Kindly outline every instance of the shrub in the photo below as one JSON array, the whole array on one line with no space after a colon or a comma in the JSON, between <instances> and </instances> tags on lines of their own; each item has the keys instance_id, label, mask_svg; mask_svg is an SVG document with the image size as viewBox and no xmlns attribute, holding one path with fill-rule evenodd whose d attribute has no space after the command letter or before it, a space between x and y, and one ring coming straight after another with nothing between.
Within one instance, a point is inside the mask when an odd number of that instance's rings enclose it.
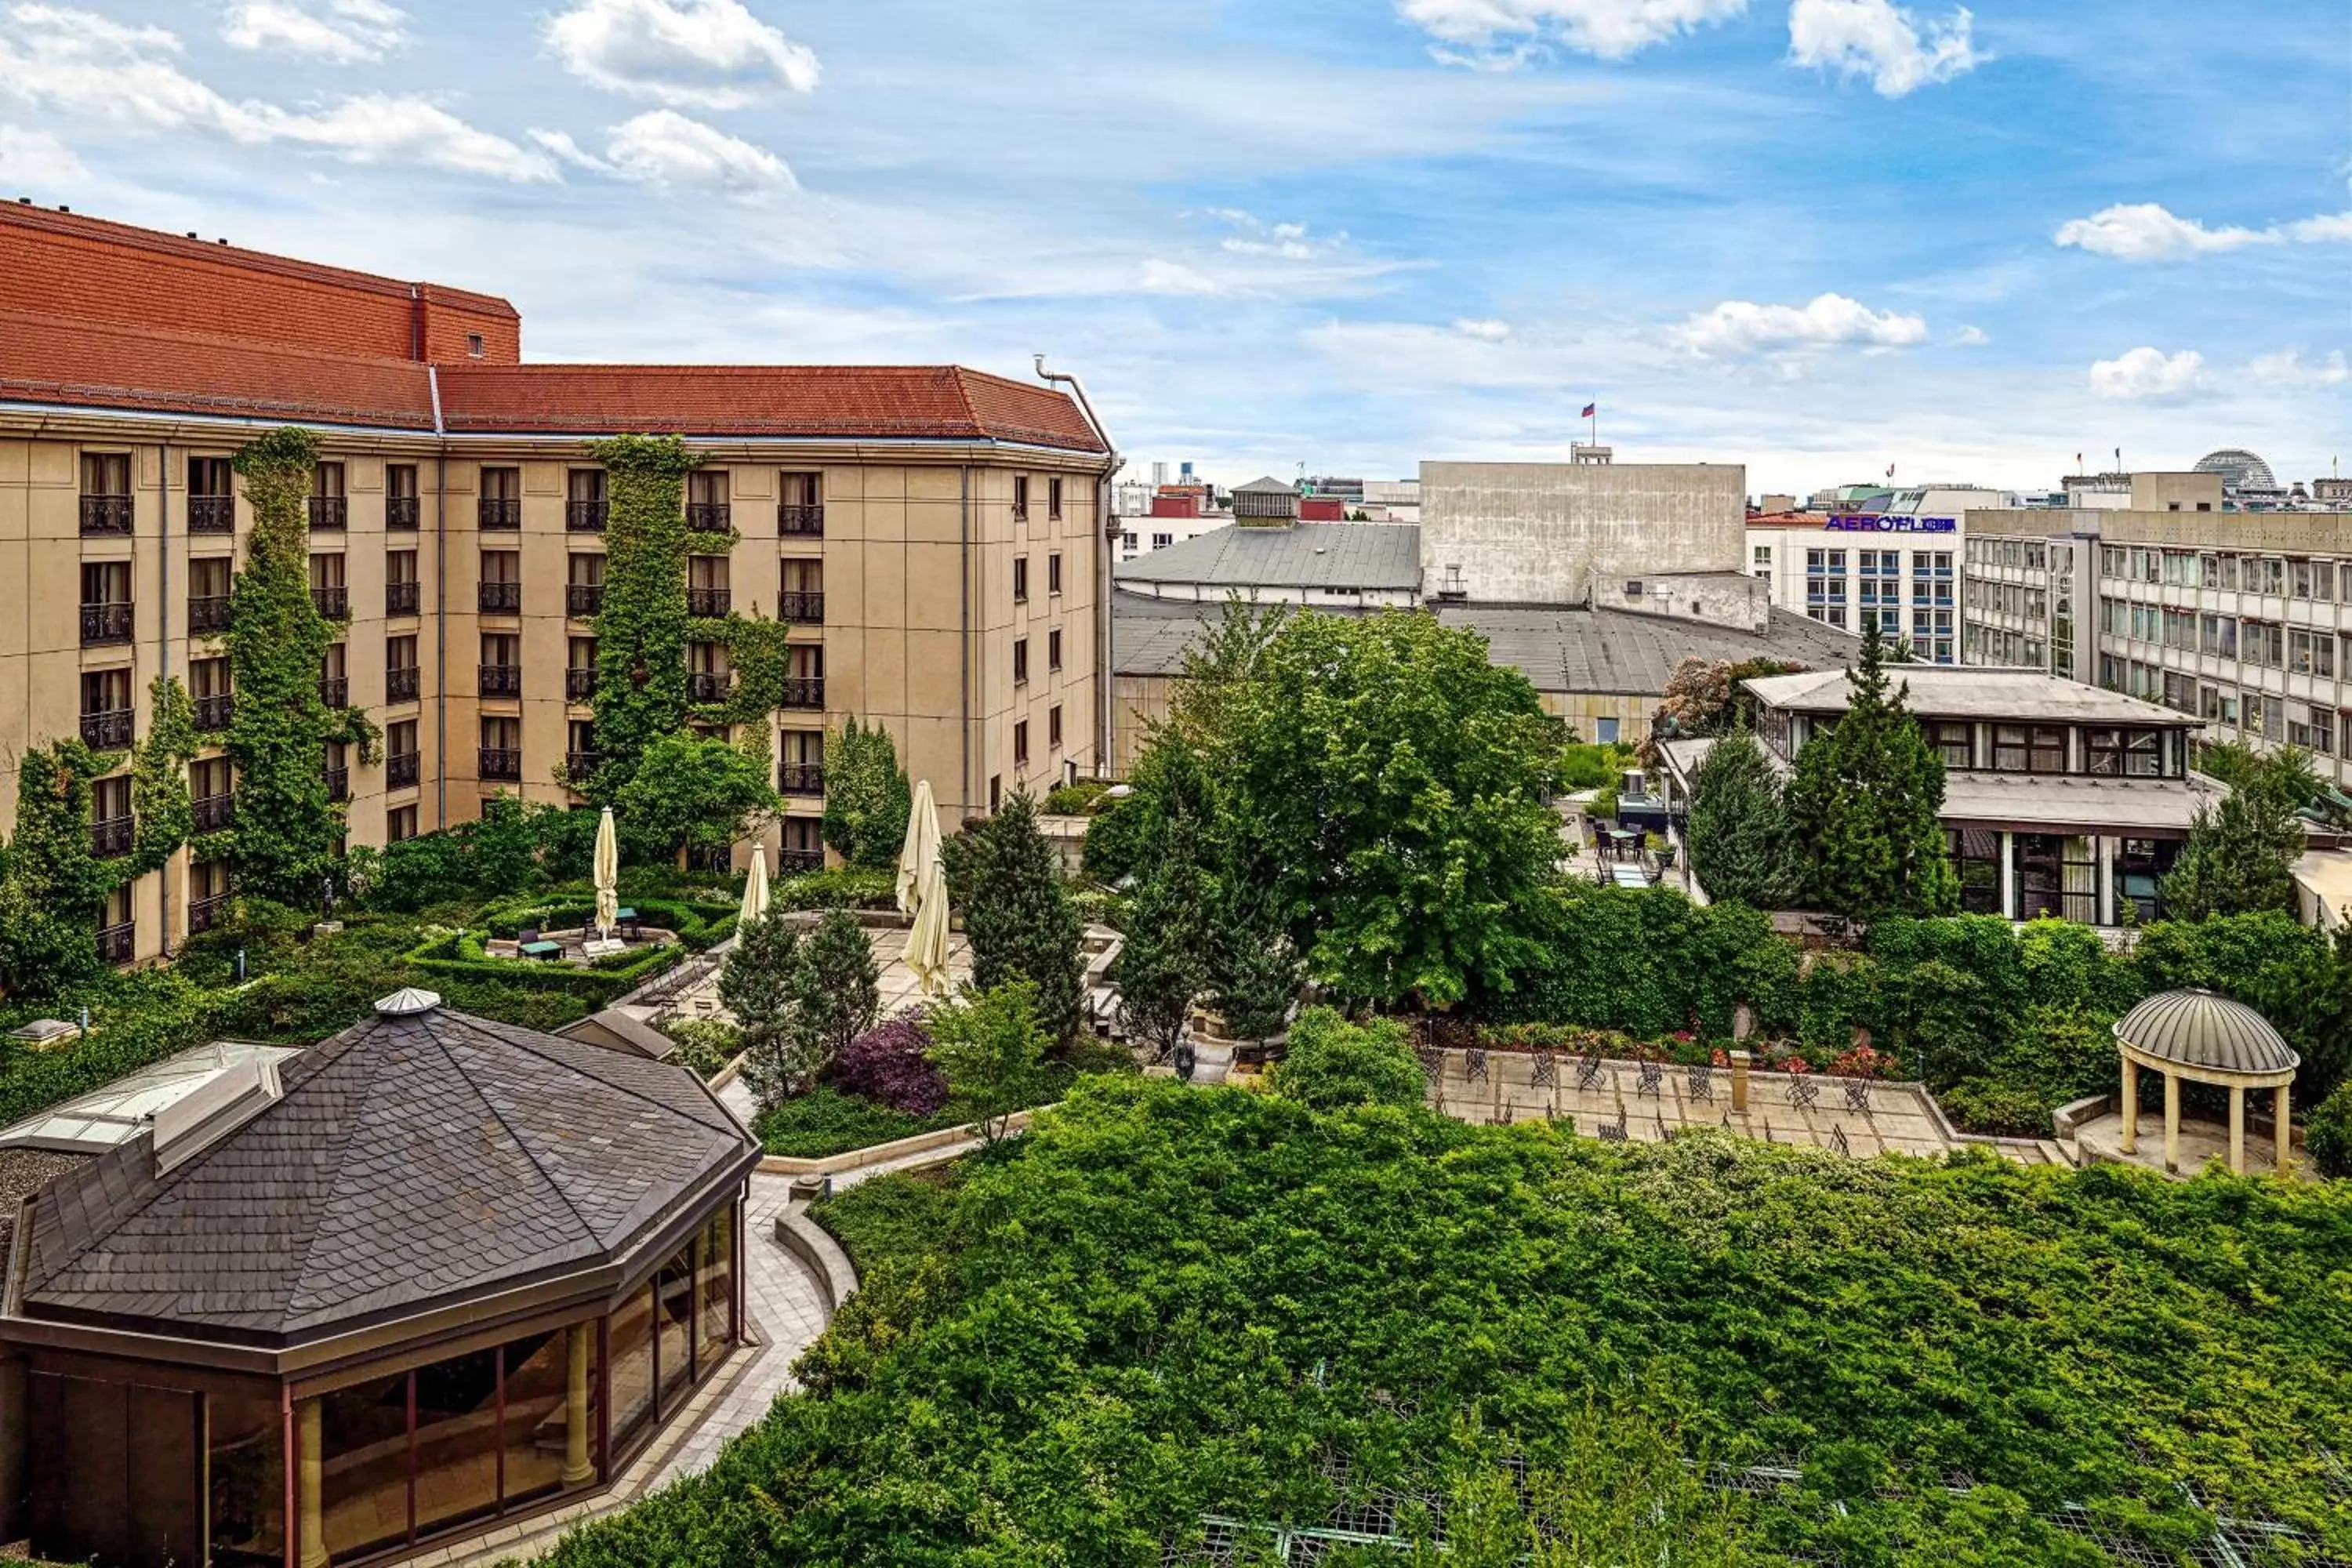
<instances>
[{"instance_id":1,"label":"shrub","mask_svg":"<svg viewBox=\"0 0 2352 1568\"><path fill-rule=\"evenodd\" d=\"M720 1072L742 1049L742 1032L734 1025L719 1019L680 1018L665 1021L659 1026L677 1045L669 1060L692 1071L707 1081Z\"/></svg>"},{"instance_id":2,"label":"shrub","mask_svg":"<svg viewBox=\"0 0 2352 1568\"><path fill-rule=\"evenodd\" d=\"M833 908L883 910L895 908L895 878L892 873L852 867L844 867L803 875L776 882L772 889L772 908L797 911Z\"/></svg>"},{"instance_id":3,"label":"shrub","mask_svg":"<svg viewBox=\"0 0 2352 1568\"><path fill-rule=\"evenodd\" d=\"M1034 1103L1044 1077L1043 1058L1052 1041L1036 1013L1037 986L1024 977L982 991L968 987L962 995L931 1004L925 1016L933 1041L932 1058L948 1083L954 1111L971 1121L984 1143L993 1145L1007 1134L1011 1114Z\"/></svg>"},{"instance_id":4,"label":"shrub","mask_svg":"<svg viewBox=\"0 0 2352 1568\"><path fill-rule=\"evenodd\" d=\"M948 1083L928 1057L933 1041L919 1013L911 1013L888 1020L857 1037L840 1055L832 1068L832 1082L844 1091L900 1112L928 1116L943 1110L948 1099Z\"/></svg>"},{"instance_id":5,"label":"shrub","mask_svg":"<svg viewBox=\"0 0 2352 1568\"><path fill-rule=\"evenodd\" d=\"M1319 1005L1302 1012L1290 1028L1286 1054L1274 1072L1276 1091L1303 1104L1325 1110L1357 1105L1419 1106L1425 1100L1425 1080L1422 1065L1401 1025L1391 1019L1375 1019L1360 1026L1347 1023L1335 1009Z\"/></svg>"},{"instance_id":6,"label":"shrub","mask_svg":"<svg viewBox=\"0 0 2352 1568\"><path fill-rule=\"evenodd\" d=\"M1074 784L1055 787L1045 795L1041 810L1050 815L1082 815L1090 813L1112 786L1106 780L1086 779Z\"/></svg>"},{"instance_id":7,"label":"shrub","mask_svg":"<svg viewBox=\"0 0 2352 1568\"><path fill-rule=\"evenodd\" d=\"M1971 1079L1942 1091L1937 1100L1950 1120L1962 1131L1990 1136L2019 1137L2048 1137L2053 1128L2049 1106L2032 1090L1986 1079Z\"/></svg>"},{"instance_id":8,"label":"shrub","mask_svg":"<svg viewBox=\"0 0 2352 1568\"><path fill-rule=\"evenodd\" d=\"M2352 1177L2352 1081L2340 1086L2308 1114L2306 1124L2307 1151L2322 1174L2334 1178Z\"/></svg>"},{"instance_id":9,"label":"shrub","mask_svg":"<svg viewBox=\"0 0 2352 1568\"><path fill-rule=\"evenodd\" d=\"M849 1095L824 1083L808 1091L765 1106L754 1120L753 1129L767 1153L797 1158L820 1158L909 1137L953 1124L953 1118L942 1114L915 1115Z\"/></svg>"}]
</instances>

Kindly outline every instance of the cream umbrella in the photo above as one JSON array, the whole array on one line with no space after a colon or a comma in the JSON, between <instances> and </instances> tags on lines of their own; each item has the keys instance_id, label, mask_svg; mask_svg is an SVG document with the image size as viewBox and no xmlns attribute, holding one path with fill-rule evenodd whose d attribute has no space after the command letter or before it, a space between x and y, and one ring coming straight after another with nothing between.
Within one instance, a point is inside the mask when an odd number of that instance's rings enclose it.
<instances>
[{"instance_id":1,"label":"cream umbrella","mask_svg":"<svg viewBox=\"0 0 2352 1568\"><path fill-rule=\"evenodd\" d=\"M601 940L609 941L617 919L618 848L614 816L610 805L603 809L593 851L594 915Z\"/></svg>"},{"instance_id":2,"label":"cream umbrella","mask_svg":"<svg viewBox=\"0 0 2352 1568\"><path fill-rule=\"evenodd\" d=\"M906 949L906 963L925 994L935 994L947 988L950 914L940 848L937 809L930 784L925 779L915 785L908 826L898 865L896 885L898 908L914 917Z\"/></svg>"},{"instance_id":3,"label":"cream umbrella","mask_svg":"<svg viewBox=\"0 0 2352 1568\"><path fill-rule=\"evenodd\" d=\"M763 845L755 845L748 873L739 917L739 929L763 917L770 908L770 887Z\"/></svg>"}]
</instances>

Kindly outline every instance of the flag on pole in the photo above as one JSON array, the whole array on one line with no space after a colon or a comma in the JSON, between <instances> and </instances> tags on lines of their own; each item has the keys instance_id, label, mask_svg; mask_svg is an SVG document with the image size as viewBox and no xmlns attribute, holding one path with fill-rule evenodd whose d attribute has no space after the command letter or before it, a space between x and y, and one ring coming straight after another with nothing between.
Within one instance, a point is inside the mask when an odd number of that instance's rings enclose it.
<instances>
[{"instance_id":1,"label":"flag on pole","mask_svg":"<svg viewBox=\"0 0 2352 1568\"><path fill-rule=\"evenodd\" d=\"M1591 418L1597 416L1597 404L1588 404L1582 410L1579 417Z\"/></svg>"},{"instance_id":2,"label":"flag on pole","mask_svg":"<svg viewBox=\"0 0 2352 1568\"><path fill-rule=\"evenodd\" d=\"M1895 477L1896 469L1895 464L1890 464L1887 468L1886 473L1886 477L1890 480Z\"/></svg>"}]
</instances>

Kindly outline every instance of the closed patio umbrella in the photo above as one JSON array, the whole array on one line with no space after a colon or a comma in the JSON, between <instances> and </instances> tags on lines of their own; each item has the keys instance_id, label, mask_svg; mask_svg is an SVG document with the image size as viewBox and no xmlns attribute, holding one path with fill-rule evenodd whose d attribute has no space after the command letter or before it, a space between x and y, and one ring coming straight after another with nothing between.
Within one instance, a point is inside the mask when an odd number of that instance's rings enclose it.
<instances>
[{"instance_id":1,"label":"closed patio umbrella","mask_svg":"<svg viewBox=\"0 0 2352 1568\"><path fill-rule=\"evenodd\" d=\"M902 912L914 916L906 951L906 963L926 994L944 991L948 978L949 909L940 848L937 811L931 786L923 779L915 785L908 827L897 870L897 903Z\"/></svg>"},{"instance_id":2,"label":"closed patio umbrella","mask_svg":"<svg viewBox=\"0 0 2352 1568\"><path fill-rule=\"evenodd\" d=\"M617 918L618 849L614 816L610 805L603 808L593 851L594 915L601 940L609 941Z\"/></svg>"},{"instance_id":3,"label":"closed patio umbrella","mask_svg":"<svg viewBox=\"0 0 2352 1568\"><path fill-rule=\"evenodd\" d=\"M763 845L755 845L748 873L739 917L739 926L755 921L764 916L770 906L770 887Z\"/></svg>"}]
</instances>

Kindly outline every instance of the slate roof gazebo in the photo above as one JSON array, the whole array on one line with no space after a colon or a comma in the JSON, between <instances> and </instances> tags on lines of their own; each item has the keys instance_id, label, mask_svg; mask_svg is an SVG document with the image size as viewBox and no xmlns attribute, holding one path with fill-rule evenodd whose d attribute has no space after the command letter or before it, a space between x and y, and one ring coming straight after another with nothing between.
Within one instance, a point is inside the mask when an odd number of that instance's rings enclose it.
<instances>
[{"instance_id":1,"label":"slate roof gazebo","mask_svg":"<svg viewBox=\"0 0 2352 1568\"><path fill-rule=\"evenodd\" d=\"M156 1116L153 1127L58 1176L23 1204L0 1305L0 1357L22 1358L23 1418L0 1422L0 1440L26 1444L31 1544L37 1556L125 1567L305 1568L400 1557L562 1502L610 1482L743 1340L741 1194L760 1147L692 1073L627 1052L456 1013L429 992L404 991L378 1002L374 1016L289 1060L253 1057Z\"/></svg>"},{"instance_id":2,"label":"slate roof gazebo","mask_svg":"<svg viewBox=\"0 0 2352 1568\"><path fill-rule=\"evenodd\" d=\"M2230 1094L2229 1148L2231 1172L2245 1173L2245 1093L2267 1089L2274 1094L2275 1166L2281 1173L2292 1173L2290 1089L2301 1059L2269 1022L2249 1006L2206 990L2193 988L2166 992L2145 999L2112 1026L2121 1058L2122 1077L2120 1151L2128 1156L2137 1152L2138 1111L2137 1074L2143 1068L2163 1074L2165 1084L2165 1171L2179 1172L2181 1084L2184 1079L2225 1088Z\"/></svg>"}]
</instances>

